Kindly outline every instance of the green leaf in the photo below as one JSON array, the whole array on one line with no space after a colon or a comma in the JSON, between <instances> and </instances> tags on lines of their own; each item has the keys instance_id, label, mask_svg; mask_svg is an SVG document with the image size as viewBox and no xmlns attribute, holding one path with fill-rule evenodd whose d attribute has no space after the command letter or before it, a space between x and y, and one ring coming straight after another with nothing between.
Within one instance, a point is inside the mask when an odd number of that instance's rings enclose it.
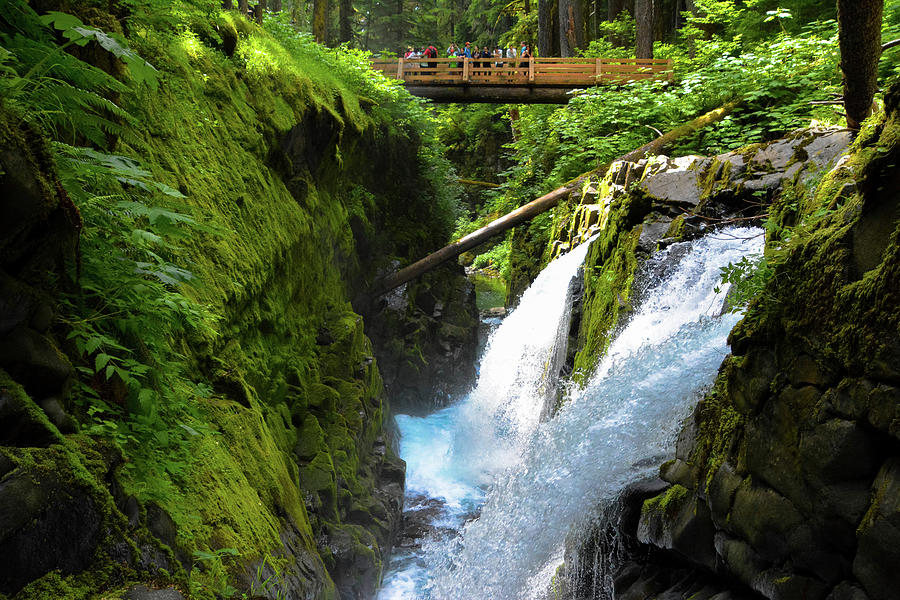
<instances>
[{"instance_id":1,"label":"green leaf","mask_svg":"<svg viewBox=\"0 0 900 600\"><path fill-rule=\"evenodd\" d=\"M51 11L39 17L39 19L45 25L52 25L59 30L65 30L83 26L84 25L82 21L73 15L66 13L55 11Z\"/></svg>"}]
</instances>

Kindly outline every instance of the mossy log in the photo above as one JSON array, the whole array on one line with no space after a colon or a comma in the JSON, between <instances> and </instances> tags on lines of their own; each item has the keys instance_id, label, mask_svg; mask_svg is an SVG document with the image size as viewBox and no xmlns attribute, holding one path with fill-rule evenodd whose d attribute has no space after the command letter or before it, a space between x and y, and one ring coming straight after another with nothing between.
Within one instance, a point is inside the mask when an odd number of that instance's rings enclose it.
<instances>
[{"instance_id":1,"label":"mossy log","mask_svg":"<svg viewBox=\"0 0 900 600\"><path fill-rule=\"evenodd\" d=\"M494 183L489 182L467 179L461 178L458 179L459 183L466 185L480 186L482 187L497 188L501 185Z\"/></svg>"},{"instance_id":2,"label":"mossy log","mask_svg":"<svg viewBox=\"0 0 900 600\"><path fill-rule=\"evenodd\" d=\"M588 178L604 175L612 163L608 163L600 166L573 179L562 186L536 199L493 221L484 227L448 245L416 262L377 281L373 285L372 297L376 298L417 277L495 236L552 208L563 198L581 187ZM637 161L645 156L656 153L676 140L722 119L733 111L739 103L735 101L707 113L670 131L647 144L615 160Z\"/></svg>"}]
</instances>

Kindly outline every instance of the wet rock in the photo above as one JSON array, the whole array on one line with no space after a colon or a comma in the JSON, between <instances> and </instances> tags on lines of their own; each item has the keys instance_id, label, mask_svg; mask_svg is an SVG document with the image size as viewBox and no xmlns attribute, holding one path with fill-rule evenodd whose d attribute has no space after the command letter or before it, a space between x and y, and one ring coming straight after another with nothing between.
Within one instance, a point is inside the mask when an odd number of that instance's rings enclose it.
<instances>
[{"instance_id":1,"label":"wet rock","mask_svg":"<svg viewBox=\"0 0 900 600\"><path fill-rule=\"evenodd\" d=\"M831 593L827 596L826 600L869 600L869 598L861 588L848 582L844 582L834 588Z\"/></svg>"},{"instance_id":2,"label":"wet rock","mask_svg":"<svg viewBox=\"0 0 900 600\"><path fill-rule=\"evenodd\" d=\"M693 163L700 157L683 157L674 161L670 161L665 157L657 157L657 161L649 164L640 185L641 190L655 199L661 202L674 204L688 208L695 207L701 201L701 188L698 170Z\"/></svg>"},{"instance_id":3,"label":"wet rock","mask_svg":"<svg viewBox=\"0 0 900 600\"><path fill-rule=\"evenodd\" d=\"M900 563L900 459L892 458L885 462L873 484L873 498L871 506L858 530L858 549L853 565L853 573L861 583L869 597L875 600L887 600L896 597L896 593L900 586L900 571L897 567Z\"/></svg>"},{"instance_id":4,"label":"wet rock","mask_svg":"<svg viewBox=\"0 0 900 600\"><path fill-rule=\"evenodd\" d=\"M731 536L719 530L715 535L714 542L717 553L722 559L729 572L745 584L752 587L757 577L765 569L765 564L751 546L740 539Z\"/></svg>"},{"instance_id":5,"label":"wet rock","mask_svg":"<svg viewBox=\"0 0 900 600\"><path fill-rule=\"evenodd\" d=\"M728 379L728 387L732 400L736 409L745 414L753 414L768 397L770 393L770 384L776 373L776 366L774 354L764 349L754 349L747 352L746 356L733 358L727 373Z\"/></svg>"},{"instance_id":6,"label":"wet rock","mask_svg":"<svg viewBox=\"0 0 900 600\"><path fill-rule=\"evenodd\" d=\"M495 307L481 311L480 316L485 319L492 318L504 318L507 314L506 308L502 307Z\"/></svg>"},{"instance_id":7,"label":"wet rock","mask_svg":"<svg viewBox=\"0 0 900 600\"><path fill-rule=\"evenodd\" d=\"M664 463L660 468L660 477L667 482L681 485L691 490L696 487L699 471L695 466L678 459Z\"/></svg>"},{"instance_id":8,"label":"wet rock","mask_svg":"<svg viewBox=\"0 0 900 600\"><path fill-rule=\"evenodd\" d=\"M84 490L62 483L51 473L34 473L27 470L15 470L0 481L0 592L14 594L27 583L51 571L58 571L64 575L80 572L89 565L100 538L100 516L93 500Z\"/></svg>"},{"instance_id":9,"label":"wet rock","mask_svg":"<svg viewBox=\"0 0 900 600\"><path fill-rule=\"evenodd\" d=\"M827 587L823 582L815 578L780 569L769 569L756 576L752 587L766 598L773 600L793 600L797 599L810 600L821 600L827 592Z\"/></svg>"},{"instance_id":10,"label":"wet rock","mask_svg":"<svg viewBox=\"0 0 900 600\"><path fill-rule=\"evenodd\" d=\"M830 130L822 128L812 129L813 138L803 148L807 156L807 160L820 169L830 164L838 157L844 153L853 141L853 132L846 130Z\"/></svg>"},{"instance_id":11,"label":"wet rock","mask_svg":"<svg viewBox=\"0 0 900 600\"><path fill-rule=\"evenodd\" d=\"M718 527L723 528L727 523L730 515L735 493L742 482L742 478L735 473L731 465L724 462L714 473L709 484L708 499L711 515Z\"/></svg>"},{"instance_id":12,"label":"wet rock","mask_svg":"<svg viewBox=\"0 0 900 600\"><path fill-rule=\"evenodd\" d=\"M389 398L394 409L415 410L420 407L446 404L452 397L468 389L474 381L479 321L474 286L466 277L463 268L458 265L449 265L434 270L395 294L401 300L385 302L366 318L366 332L372 341L375 356Z\"/></svg>"},{"instance_id":13,"label":"wet rock","mask_svg":"<svg viewBox=\"0 0 900 600\"><path fill-rule=\"evenodd\" d=\"M0 445L22 447L46 447L56 441L56 437L47 424L41 417L43 416L38 409L24 393L18 393L13 389L0 386Z\"/></svg>"},{"instance_id":14,"label":"wet rock","mask_svg":"<svg viewBox=\"0 0 900 600\"><path fill-rule=\"evenodd\" d=\"M682 489L684 494L678 495L671 492L645 502L637 529L637 536L639 541L667 550L673 550L689 561L712 571L716 565L716 555L713 540L715 531L706 504L685 489L676 487L670 490Z\"/></svg>"},{"instance_id":15,"label":"wet rock","mask_svg":"<svg viewBox=\"0 0 900 600\"><path fill-rule=\"evenodd\" d=\"M751 167L756 170L780 171L784 171L795 155L795 150L798 145L797 141L793 139L784 139L768 144L764 146L754 154L750 162Z\"/></svg>"},{"instance_id":16,"label":"wet rock","mask_svg":"<svg viewBox=\"0 0 900 600\"><path fill-rule=\"evenodd\" d=\"M671 223L670 219L665 218L649 223L642 224L641 232L638 243L638 248L643 251L649 254L656 250L657 246L660 241L666 234Z\"/></svg>"},{"instance_id":17,"label":"wet rock","mask_svg":"<svg viewBox=\"0 0 900 600\"><path fill-rule=\"evenodd\" d=\"M45 399L40 402L40 406L44 411L50 420L59 430L63 434L73 433L77 431L78 427L76 422L64 409L58 398L51 397Z\"/></svg>"},{"instance_id":18,"label":"wet rock","mask_svg":"<svg viewBox=\"0 0 900 600\"><path fill-rule=\"evenodd\" d=\"M177 590L173 588L168 588L152 589L145 586L141 585L130 589L123 597L123 600L184 600L184 596Z\"/></svg>"},{"instance_id":19,"label":"wet rock","mask_svg":"<svg viewBox=\"0 0 900 600\"><path fill-rule=\"evenodd\" d=\"M770 488L753 484L749 479L740 485L735 494L730 520L729 529L748 542L760 557L771 562L781 561L787 558L789 549L789 539L793 532L804 524L804 519L791 502Z\"/></svg>"}]
</instances>

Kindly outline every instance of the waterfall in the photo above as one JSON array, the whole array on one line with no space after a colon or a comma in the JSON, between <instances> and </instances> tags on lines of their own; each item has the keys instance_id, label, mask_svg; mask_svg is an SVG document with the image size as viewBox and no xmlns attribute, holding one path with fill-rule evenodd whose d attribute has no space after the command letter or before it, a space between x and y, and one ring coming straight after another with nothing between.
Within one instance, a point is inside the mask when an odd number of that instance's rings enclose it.
<instances>
[{"instance_id":1,"label":"waterfall","mask_svg":"<svg viewBox=\"0 0 900 600\"><path fill-rule=\"evenodd\" d=\"M493 331L482 357L477 385L462 401L424 417L397 414L397 423L401 433L400 454L407 462L406 515L428 510L427 523L437 531L455 531L478 511L485 498L485 490L501 472L520 463L522 452L549 405L555 400L558 375L568 335L573 285L590 245L589 240L554 261L543 270L523 295L518 307ZM382 600L419 599L429 575L417 548L395 552L391 570L378 597ZM440 500L439 511L428 499Z\"/></svg>"},{"instance_id":2,"label":"waterfall","mask_svg":"<svg viewBox=\"0 0 900 600\"><path fill-rule=\"evenodd\" d=\"M545 594L549 580L562 558L564 540L569 532L582 529L601 501L610 501L626 483L655 471L661 457L668 453L680 422L712 380L727 351L726 337L738 318L733 315L719 316L724 294L715 292L720 267L762 248L761 230L727 229L691 243L685 253L676 247L655 258L679 257L677 266L666 277L649 285L638 311L615 339L606 356L585 388L573 392L554 418L538 425L539 410L521 421L531 424L517 461L502 458L509 470L493 481L478 518L466 523L453 543L434 541L425 548L425 563L430 576L429 597L435 600L455 600L460 598L509 599L539 598ZM505 360L505 369L518 370L513 358ZM481 377L492 376L484 364ZM537 410L533 405L518 410ZM519 308L526 308L527 295Z\"/></svg>"},{"instance_id":3,"label":"waterfall","mask_svg":"<svg viewBox=\"0 0 900 600\"><path fill-rule=\"evenodd\" d=\"M482 484L492 483L496 474L520 462L522 450L548 408L555 401L561 358L565 356L574 280L580 269L590 245L589 240L553 262L544 269L523 295L517 309L509 315L491 337L482 360L477 385L462 405L453 448L454 460L470 472L468 476Z\"/></svg>"},{"instance_id":4,"label":"waterfall","mask_svg":"<svg viewBox=\"0 0 900 600\"><path fill-rule=\"evenodd\" d=\"M618 334L588 383L582 389L570 390L563 405L552 418L546 419L548 402L555 399L556 380L569 326L571 283L586 255L588 242L550 264L524 294L518 308L494 332L485 351L476 388L459 403L425 417L398 415L402 455L407 461L407 510L428 510L432 538L396 558L379 598L444 600L541 598L562 558L566 536L584 529L588 519L630 481L654 472L671 447L681 419L712 380L727 351L726 336L738 318L733 315L718 316L725 295L714 291L721 267L763 247L761 230L735 229L719 231L693 243L676 244L648 260L640 307Z\"/></svg>"}]
</instances>

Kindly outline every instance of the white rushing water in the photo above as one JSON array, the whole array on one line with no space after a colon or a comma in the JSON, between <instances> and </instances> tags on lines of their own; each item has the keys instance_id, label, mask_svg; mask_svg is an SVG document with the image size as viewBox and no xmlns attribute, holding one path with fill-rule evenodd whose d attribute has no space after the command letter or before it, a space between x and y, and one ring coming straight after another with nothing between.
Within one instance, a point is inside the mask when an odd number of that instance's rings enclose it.
<instances>
[{"instance_id":1,"label":"white rushing water","mask_svg":"<svg viewBox=\"0 0 900 600\"><path fill-rule=\"evenodd\" d=\"M668 453L681 419L713 378L727 351L726 336L738 318L732 315L719 316L724 294L714 292L721 267L763 247L760 230L730 229L703 238L688 247L677 246L654 257L655 262L681 257L661 281L651 281L636 313L612 343L608 353L585 388L571 392L565 404L552 419L541 421L552 386L558 343L568 326L568 287L587 251L583 245L549 266L526 292L519 306L496 331L488 344L476 389L460 403L426 417L397 416L401 432L401 456L407 460L407 498L440 498L446 503L432 523L451 532L425 543L422 550L402 555L387 578L379 599L521 599L541 596L562 557L562 545L569 531L580 529L602 501L612 499L625 484L656 469L660 457Z\"/></svg>"}]
</instances>

